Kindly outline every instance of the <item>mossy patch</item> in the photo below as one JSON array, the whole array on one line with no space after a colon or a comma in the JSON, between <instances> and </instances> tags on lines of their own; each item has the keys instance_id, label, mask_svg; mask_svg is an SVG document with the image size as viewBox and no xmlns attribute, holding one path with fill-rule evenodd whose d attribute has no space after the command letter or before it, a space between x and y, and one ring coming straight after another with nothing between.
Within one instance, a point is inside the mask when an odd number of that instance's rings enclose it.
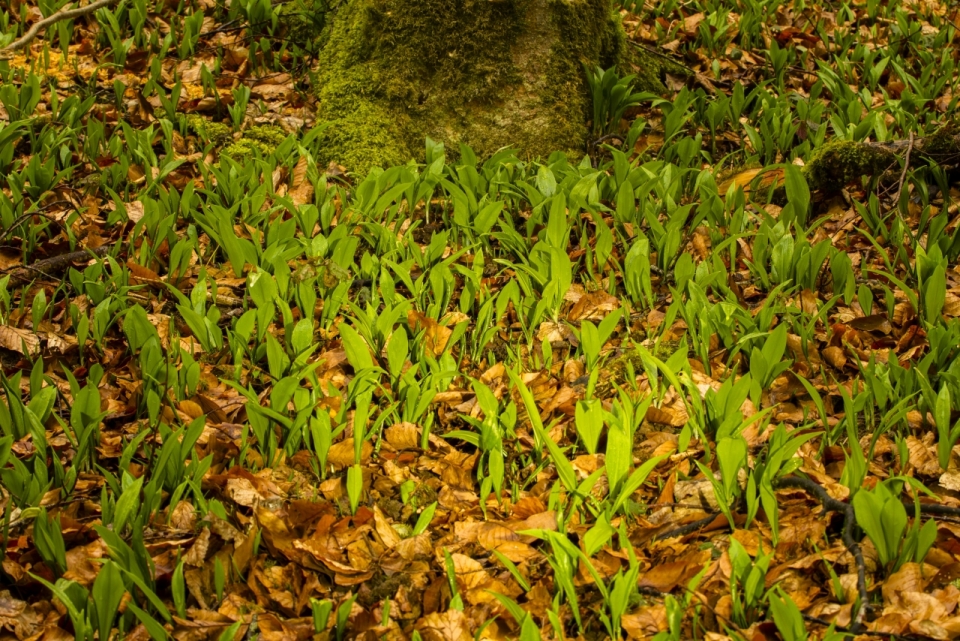
<instances>
[{"instance_id":1,"label":"mossy patch","mask_svg":"<svg viewBox=\"0 0 960 641\"><path fill-rule=\"evenodd\" d=\"M960 144L958 144L958 128L956 124L952 123L947 123L928 136L924 137L921 149L922 154L940 163L946 163L955 162L958 155L960 155Z\"/></svg>"},{"instance_id":2,"label":"mossy patch","mask_svg":"<svg viewBox=\"0 0 960 641\"><path fill-rule=\"evenodd\" d=\"M206 144L212 144L215 146L221 146L230 140L232 136L230 127L226 124L207 120L196 114L191 114L187 116L188 127Z\"/></svg>"},{"instance_id":3,"label":"mossy patch","mask_svg":"<svg viewBox=\"0 0 960 641\"><path fill-rule=\"evenodd\" d=\"M806 166L804 173L811 191L838 191L852 181L865 175L880 175L896 162L895 154L885 149L852 141L835 141L826 144L819 148Z\"/></svg>"},{"instance_id":4,"label":"mossy patch","mask_svg":"<svg viewBox=\"0 0 960 641\"><path fill-rule=\"evenodd\" d=\"M287 135L282 128L268 125L251 127L243 131L241 137L220 151L221 156L228 156L235 159L240 159L258 154L262 156L268 156L286 139Z\"/></svg>"},{"instance_id":5,"label":"mossy patch","mask_svg":"<svg viewBox=\"0 0 960 641\"><path fill-rule=\"evenodd\" d=\"M591 105L582 65L609 67L626 59L626 40L620 20L608 0L421 0L413 4L400 0L347 0L330 18L329 45L321 51L317 87L319 101L318 122L331 125L325 130L322 162L336 161L361 174L373 167L402 163L412 158L423 160L425 137L444 142L455 155L461 143L471 146L479 157L488 157L504 146L514 146L526 157L546 157L555 150L583 154Z\"/></svg>"},{"instance_id":6,"label":"mossy patch","mask_svg":"<svg viewBox=\"0 0 960 641\"><path fill-rule=\"evenodd\" d=\"M279 5L278 13L278 24L280 28L280 35L289 43L299 48L309 55L317 55L326 41L326 18L329 8L326 0L292 0Z\"/></svg>"}]
</instances>

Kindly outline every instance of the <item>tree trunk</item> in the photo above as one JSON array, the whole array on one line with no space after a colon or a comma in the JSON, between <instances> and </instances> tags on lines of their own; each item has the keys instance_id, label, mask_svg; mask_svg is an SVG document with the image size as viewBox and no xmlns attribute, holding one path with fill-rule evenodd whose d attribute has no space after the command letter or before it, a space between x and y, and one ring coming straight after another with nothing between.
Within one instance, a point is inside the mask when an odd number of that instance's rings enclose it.
<instances>
[{"instance_id":1,"label":"tree trunk","mask_svg":"<svg viewBox=\"0 0 960 641\"><path fill-rule=\"evenodd\" d=\"M518 149L522 157L546 157L554 151L584 152L591 106L583 65L607 67L625 62L627 55L626 37L609 0L345 0L327 13L317 81L319 103L318 124L326 124L323 162L334 161L355 172L425 158L425 137L444 143L455 154L466 144L482 159L508 145Z\"/></svg>"}]
</instances>

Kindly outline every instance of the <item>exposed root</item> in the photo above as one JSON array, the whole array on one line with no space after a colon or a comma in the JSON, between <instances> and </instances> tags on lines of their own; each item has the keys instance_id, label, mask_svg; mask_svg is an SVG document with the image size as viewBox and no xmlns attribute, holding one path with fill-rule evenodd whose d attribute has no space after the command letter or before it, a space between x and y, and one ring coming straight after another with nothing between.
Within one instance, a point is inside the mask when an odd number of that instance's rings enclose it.
<instances>
[{"instance_id":1,"label":"exposed root","mask_svg":"<svg viewBox=\"0 0 960 641\"><path fill-rule=\"evenodd\" d=\"M788 476L777 480L776 488L783 488L792 487L801 489L815 496L821 503L825 512L834 512L843 513L844 521L842 532L842 539L844 544L853 557L857 570L857 585L859 600L859 606L853 623L849 629L855 634L859 634L863 628L863 622L869 602L869 597L866 586L865 564L861 548L858 542L854 539L853 532L856 522L853 506L830 496L822 486L807 478L796 476Z\"/></svg>"}]
</instances>

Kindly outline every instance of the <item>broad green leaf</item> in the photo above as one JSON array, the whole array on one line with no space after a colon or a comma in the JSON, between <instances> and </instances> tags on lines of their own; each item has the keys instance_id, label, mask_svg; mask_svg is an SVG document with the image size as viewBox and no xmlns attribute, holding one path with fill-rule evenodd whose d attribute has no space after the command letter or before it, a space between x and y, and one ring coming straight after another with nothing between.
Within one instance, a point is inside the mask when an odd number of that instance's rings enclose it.
<instances>
[{"instance_id":1,"label":"broad green leaf","mask_svg":"<svg viewBox=\"0 0 960 641\"><path fill-rule=\"evenodd\" d=\"M348 360L353 367L355 371L371 368L375 365L370 352L369 346L355 329L346 323L342 323L339 327L339 331Z\"/></svg>"}]
</instances>

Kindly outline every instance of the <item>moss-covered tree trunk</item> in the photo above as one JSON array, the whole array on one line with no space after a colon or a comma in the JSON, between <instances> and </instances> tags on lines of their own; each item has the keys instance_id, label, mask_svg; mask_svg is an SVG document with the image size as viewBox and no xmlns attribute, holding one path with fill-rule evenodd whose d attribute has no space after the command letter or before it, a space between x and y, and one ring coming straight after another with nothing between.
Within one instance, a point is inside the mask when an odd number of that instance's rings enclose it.
<instances>
[{"instance_id":1,"label":"moss-covered tree trunk","mask_svg":"<svg viewBox=\"0 0 960 641\"><path fill-rule=\"evenodd\" d=\"M553 151L583 151L591 105L583 65L608 67L622 62L627 51L624 32L610 0L345 0L328 11L317 79L320 124L325 124L325 160L339 162L355 172L424 157L424 139L430 137L457 153L462 142L483 158L505 146L515 146L524 157L546 156Z\"/></svg>"}]
</instances>

